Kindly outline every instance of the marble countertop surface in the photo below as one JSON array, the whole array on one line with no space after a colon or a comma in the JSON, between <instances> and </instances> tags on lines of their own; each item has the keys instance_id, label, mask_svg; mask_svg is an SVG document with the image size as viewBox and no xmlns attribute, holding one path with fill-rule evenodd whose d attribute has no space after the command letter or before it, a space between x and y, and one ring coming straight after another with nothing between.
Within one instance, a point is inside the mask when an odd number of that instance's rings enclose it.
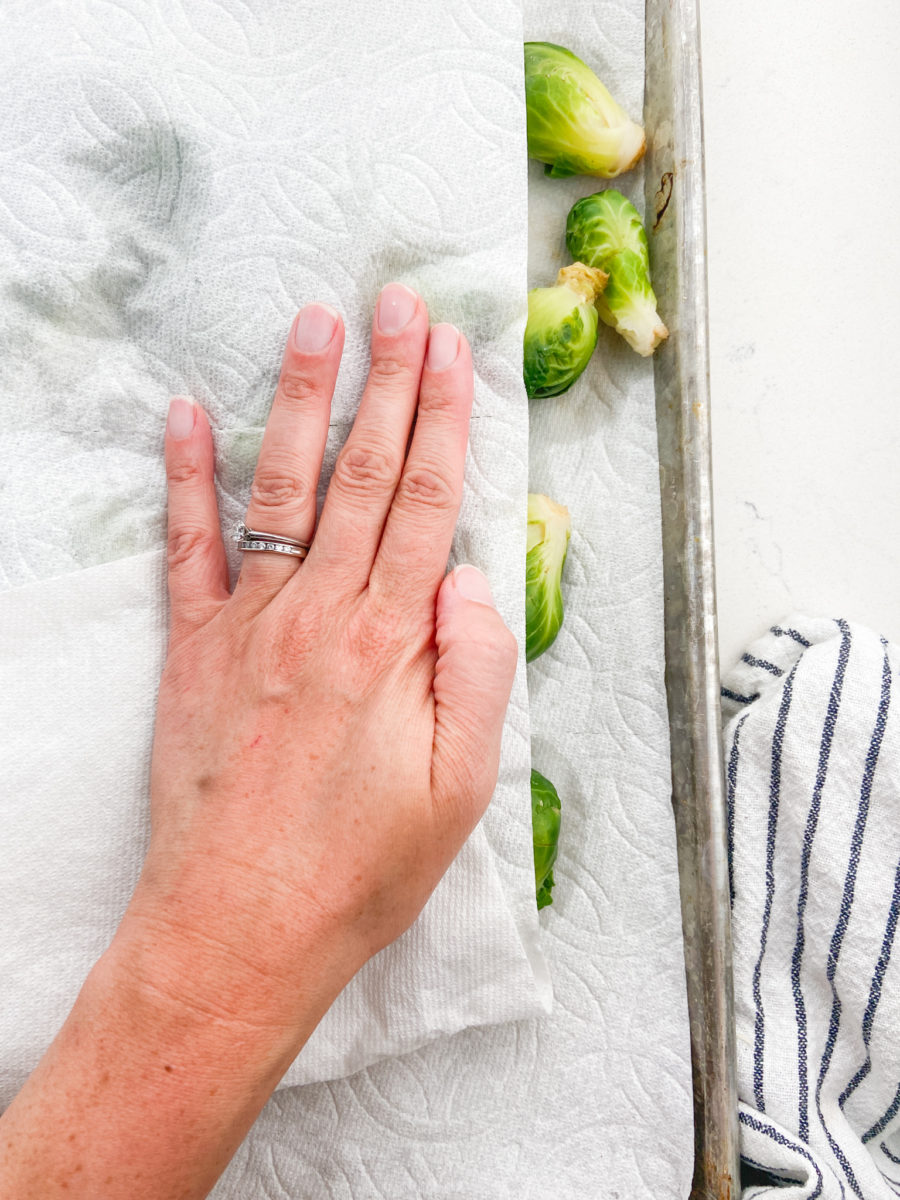
<instances>
[{"instance_id":1,"label":"marble countertop surface","mask_svg":"<svg viewBox=\"0 0 900 1200\"><path fill-rule=\"evenodd\" d=\"M797 5L763 0L755 4L706 3L701 6L707 191L714 501L720 653L724 673L754 638L791 613L847 617L900 642L900 366L898 321L900 266L900 8L886 0L802 0Z\"/></svg>"}]
</instances>

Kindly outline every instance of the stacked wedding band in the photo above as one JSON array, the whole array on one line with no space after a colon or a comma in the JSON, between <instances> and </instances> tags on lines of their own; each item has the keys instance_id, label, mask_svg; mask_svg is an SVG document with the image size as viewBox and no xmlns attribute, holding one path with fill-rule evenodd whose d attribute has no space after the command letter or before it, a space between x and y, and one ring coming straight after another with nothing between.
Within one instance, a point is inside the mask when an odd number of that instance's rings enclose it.
<instances>
[{"instance_id":1,"label":"stacked wedding band","mask_svg":"<svg viewBox=\"0 0 900 1200\"><path fill-rule=\"evenodd\" d=\"M309 544L283 535L266 533L249 528L241 521L235 528L232 536L241 551L267 551L285 554L302 559L306 557L309 549Z\"/></svg>"}]
</instances>

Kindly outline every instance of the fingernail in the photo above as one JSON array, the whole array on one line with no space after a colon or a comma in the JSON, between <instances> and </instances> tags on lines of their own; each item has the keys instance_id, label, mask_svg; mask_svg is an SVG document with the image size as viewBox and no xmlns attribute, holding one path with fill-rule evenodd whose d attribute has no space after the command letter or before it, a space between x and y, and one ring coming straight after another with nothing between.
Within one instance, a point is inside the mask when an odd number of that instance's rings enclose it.
<instances>
[{"instance_id":1,"label":"fingernail","mask_svg":"<svg viewBox=\"0 0 900 1200\"><path fill-rule=\"evenodd\" d=\"M337 326L338 314L327 305L316 303L305 306L298 315L294 329L294 343L297 350L303 353L315 353L325 349L332 340Z\"/></svg>"},{"instance_id":2,"label":"fingernail","mask_svg":"<svg viewBox=\"0 0 900 1200\"><path fill-rule=\"evenodd\" d=\"M167 420L167 431L170 437L176 440L182 440L188 437L194 429L196 413L196 406L190 398L182 397L173 397L170 402Z\"/></svg>"},{"instance_id":3,"label":"fingernail","mask_svg":"<svg viewBox=\"0 0 900 1200\"><path fill-rule=\"evenodd\" d=\"M456 359L458 354L460 338L459 332L453 324L441 323L431 329L429 335L426 363L429 369L434 371L443 369L451 365Z\"/></svg>"},{"instance_id":4,"label":"fingernail","mask_svg":"<svg viewBox=\"0 0 900 1200\"><path fill-rule=\"evenodd\" d=\"M459 593L463 598L484 604L494 606L491 590L486 576L477 568L468 564L463 564L455 568L453 574L453 583Z\"/></svg>"},{"instance_id":5,"label":"fingernail","mask_svg":"<svg viewBox=\"0 0 900 1200\"><path fill-rule=\"evenodd\" d=\"M404 285L397 283L392 283L385 286L381 292L377 304L377 323L381 333L394 334L400 332L410 323L417 309L418 297L416 293Z\"/></svg>"}]
</instances>

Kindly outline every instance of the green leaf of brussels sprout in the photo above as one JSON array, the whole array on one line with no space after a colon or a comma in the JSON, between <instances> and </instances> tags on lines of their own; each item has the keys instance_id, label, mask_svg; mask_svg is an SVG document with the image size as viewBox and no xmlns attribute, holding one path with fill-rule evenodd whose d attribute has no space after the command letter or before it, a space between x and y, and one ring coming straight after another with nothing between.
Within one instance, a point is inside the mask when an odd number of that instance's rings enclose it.
<instances>
[{"instance_id":1,"label":"green leaf of brussels sprout","mask_svg":"<svg viewBox=\"0 0 900 1200\"><path fill-rule=\"evenodd\" d=\"M533 846L537 905L538 910L552 903L551 893L554 883L552 868L557 859L561 817L561 808L559 796L553 784L537 771L532 769L531 780Z\"/></svg>"},{"instance_id":2,"label":"green leaf of brussels sprout","mask_svg":"<svg viewBox=\"0 0 900 1200\"><path fill-rule=\"evenodd\" d=\"M561 588L561 576L566 557L571 528L569 510L544 495L531 493L528 497L528 515L526 569L526 661L532 661L545 651L554 641L562 624L564 612Z\"/></svg>"},{"instance_id":3,"label":"green leaf of brussels sprout","mask_svg":"<svg viewBox=\"0 0 900 1200\"><path fill-rule=\"evenodd\" d=\"M641 255L649 273L649 255L647 237L639 214L633 204L620 191L610 188L582 198L573 205L567 217L566 230L566 242L571 256L591 266L606 269L605 264L621 250L629 250Z\"/></svg>"},{"instance_id":4,"label":"green leaf of brussels sprout","mask_svg":"<svg viewBox=\"0 0 900 1200\"><path fill-rule=\"evenodd\" d=\"M528 155L546 164L546 173L554 177L565 177L578 174L612 178L631 168L641 158L645 148L644 129L629 118L590 68L571 51L552 43L529 42L525 44L525 85Z\"/></svg>"},{"instance_id":5,"label":"green leaf of brussels sprout","mask_svg":"<svg viewBox=\"0 0 900 1200\"><path fill-rule=\"evenodd\" d=\"M528 315L523 344L523 373L527 395L532 399L557 395L567 390L586 367L597 341L598 313L593 302L606 284L607 276L603 271L577 263L560 270L555 286L533 289L528 296Z\"/></svg>"},{"instance_id":6,"label":"green leaf of brussels sprout","mask_svg":"<svg viewBox=\"0 0 900 1200\"><path fill-rule=\"evenodd\" d=\"M627 198L613 188L580 199L569 211L566 228L566 242L570 254L584 263L608 273L609 279L602 295L597 298L596 306L601 320L615 329L641 356L649 356L669 332L658 314L656 297L651 286L647 237L638 212Z\"/></svg>"}]
</instances>

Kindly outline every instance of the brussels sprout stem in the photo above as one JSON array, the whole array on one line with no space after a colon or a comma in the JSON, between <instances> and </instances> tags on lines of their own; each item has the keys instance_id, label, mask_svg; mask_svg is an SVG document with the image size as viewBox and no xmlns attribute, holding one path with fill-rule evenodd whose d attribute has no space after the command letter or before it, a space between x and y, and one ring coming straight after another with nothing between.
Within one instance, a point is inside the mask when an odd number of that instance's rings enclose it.
<instances>
[{"instance_id":1,"label":"brussels sprout stem","mask_svg":"<svg viewBox=\"0 0 900 1200\"><path fill-rule=\"evenodd\" d=\"M622 131L622 142L619 159L618 173L620 174L632 169L640 160L645 153L646 145L645 131L640 125L630 122Z\"/></svg>"},{"instance_id":2,"label":"brussels sprout stem","mask_svg":"<svg viewBox=\"0 0 900 1200\"><path fill-rule=\"evenodd\" d=\"M530 493L527 533L527 551L542 541L556 545L565 549L568 543L571 527L571 520L568 508L553 501L550 497L540 494Z\"/></svg>"},{"instance_id":3,"label":"brussels sprout stem","mask_svg":"<svg viewBox=\"0 0 900 1200\"><path fill-rule=\"evenodd\" d=\"M555 286L565 286L588 302L593 303L598 295L602 293L608 281L609 277L607 273L598 268L590 267L581 262L576 262L559 270Z\"/></svg>"}]
</instances>

